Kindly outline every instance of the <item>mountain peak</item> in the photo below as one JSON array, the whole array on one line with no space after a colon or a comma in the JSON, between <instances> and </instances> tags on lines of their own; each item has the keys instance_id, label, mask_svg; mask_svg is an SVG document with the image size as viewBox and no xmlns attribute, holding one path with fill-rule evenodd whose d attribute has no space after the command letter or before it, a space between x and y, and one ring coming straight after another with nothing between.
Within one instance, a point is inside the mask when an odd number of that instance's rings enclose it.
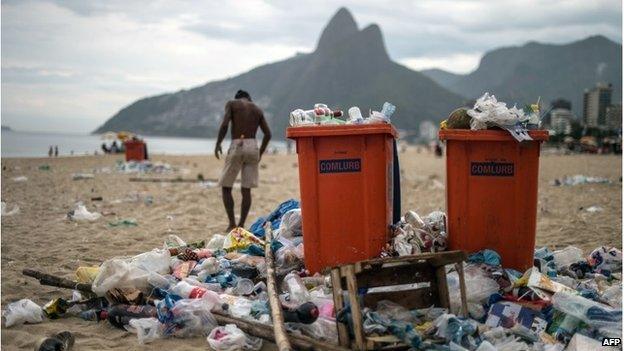
<instances>
[{"instance_id":1,"label":"mountain peak","mask_svg":"<svg viewBox=\"0 0 624 351\"><path fill-rule=\"evenodd\" d=\"M354 18L348 9L341 7L334 15L324 29L318 42L317 49L321 51L329 50L344 39L358 32L358 28Z\"/></svg>"}]
</instances>

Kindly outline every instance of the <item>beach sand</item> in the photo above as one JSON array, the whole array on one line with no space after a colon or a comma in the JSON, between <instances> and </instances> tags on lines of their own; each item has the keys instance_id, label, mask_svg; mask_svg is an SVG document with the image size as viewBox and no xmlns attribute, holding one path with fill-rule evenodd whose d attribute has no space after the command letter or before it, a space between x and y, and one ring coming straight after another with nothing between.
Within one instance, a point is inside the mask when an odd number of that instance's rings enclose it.
<instances>
[{"instance_id":1,"label":"beach sand","mask_svg":"<svg viewBox=\"0 0 624 351\"><path fill-rule=\"evenodd\" d=\"M195 183L149 183L128 181L133 175L113 173L96 173L94 179L72 180L72 173L88 172L105 167L113 168L121 156L93 156L50 159L2 159L2 200L8 203L9 210L15 203L21 208L20 214L2 218L1 269L2 306L19 299L28 298L42 305L53 298L71 296L71 291L39 285L36 280L21 275L22 268L32 268L73 279L78 266L95 265L115 256L130 256L162 246L168 234L176 234L188 241L208 239L215 233L222 233L227 225L218 188L203 188ZM614 156L560 156L543 154L540 165L537 246L548 245L552 250L574 244L587 252L602 244L621 248L621 158ZM139 345L135 335L115 329L106 323L87 322L76 318L67 318L36 324L2 328L2 350L32 350L34 342L47 334L68 329L76 335L76 350L144 350L156 348L172 350L204 350L208 348L205 338L159 340L147 346ZM412 209L422 214L445 207L444 176L444 159L439 159L428 153L417 153L415 148L401 154L403 210ZM262 160L260 187L253 191L253 202L247 225L251 224L257 216L269 214L281 201L299 197L297 160L295 155L266 155ZM193 178L200 172L206 178L217 179L223 162L208 156L155 156L153 160L166 162L181 169L178 173L163 176ZM551 185L553 179L575 174L609 177L613 183L557 187ZM64 218L77 201L83 201L90 211L112 213L92 223L71 222ZM127 228L110 228L107 222L125 218L135 218L139 226ZM591 213L583 210L594 205L602 207L602 212ZM26 182L14 182L13 177L27 176ZM235 202L240 205L240 195L235 188ZM38 170L43 164L50 165L50 171ZM93 202L91 197L103 196L103 201ZM149 194L154 201L148 205L144 200Z\"/></svg>"}]
</instances>

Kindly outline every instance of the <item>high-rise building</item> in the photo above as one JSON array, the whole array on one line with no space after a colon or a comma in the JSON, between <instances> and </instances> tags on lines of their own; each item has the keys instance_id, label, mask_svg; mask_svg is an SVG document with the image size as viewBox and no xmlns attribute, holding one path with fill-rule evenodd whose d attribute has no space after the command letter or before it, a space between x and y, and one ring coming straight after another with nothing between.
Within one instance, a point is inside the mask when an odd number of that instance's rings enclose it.
<instances>
[{"instance_id":1,"label":"high-rise building","mask_svg":"<svg viewBox=\"0 0 624 351\"><path fill-rule=\"evenodd\" d=\"M570 101L562 98L557 98L559 99L552 100L550 104L550 107L547 113L543 116L542 121L542 125L548 128L552 125L551 120L551 111L555 110L556 109L561 109L570 110L572 109L572 105Z\"/></svg>"},{"instance_id":2,"label":"high-rise building","mask_svg":"<svg viewBox=\"0 0 624 351\"><path fill-rule=\"evenodd\" d=\"M569 135L572 130L572 126L571 122L575 117L572 112L568 109L564 108L554 108L550 113L550 128L558 134L562 134Z\"/></svg>"},{"instance_id":3,"label":"high-rise building","mask_svg":"<svg viewBox=\"0 0 624 351\"><path fill-rule=\"evenodd\" d=\"M606 110L606 125L608 129L613 130L622 130L622 104L615 104L607 107Z\"/></svg>"},{"instance_id":4,"label":"high-rise building","mask_svg":"<svg viewBox=\"0 0 624 351\"><path fill-rule=\"evenodd\" d=\"M611 104L612 84L598 83L594 88L585 91L583 101L584 104L583 109L583 122L589 127L606 127L606 108Z\"/></svg>"}]
</instances>

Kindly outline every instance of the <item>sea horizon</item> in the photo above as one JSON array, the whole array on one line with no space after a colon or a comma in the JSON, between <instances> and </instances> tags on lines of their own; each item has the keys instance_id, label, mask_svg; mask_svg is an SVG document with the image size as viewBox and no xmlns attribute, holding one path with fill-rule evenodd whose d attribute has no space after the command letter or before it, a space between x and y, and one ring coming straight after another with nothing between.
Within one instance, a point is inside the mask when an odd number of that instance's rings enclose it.
<instances>
[{"instance_id":1,"label":"sea horizon","mask_svg":"<svg viewBox=\"0 0 624 351\"><path fill-rule=\"evenodd\" d=\"M1 158L29 158L48 157L49 146L58 146L60 156L84 156L102 154L101 145L105 142L109 145L111 141L107 141L101 138L101 134L94 134L50 131L51 132L6 130L1 131ZM146 141L149 154L180 155L212 155L217 138L183 137L140 135ZM283 150L287 146L283 140L274 140L269 144L269 149ZM222 142L224 151L229 145L229 137Z\"/></svg>"}]
</instances>

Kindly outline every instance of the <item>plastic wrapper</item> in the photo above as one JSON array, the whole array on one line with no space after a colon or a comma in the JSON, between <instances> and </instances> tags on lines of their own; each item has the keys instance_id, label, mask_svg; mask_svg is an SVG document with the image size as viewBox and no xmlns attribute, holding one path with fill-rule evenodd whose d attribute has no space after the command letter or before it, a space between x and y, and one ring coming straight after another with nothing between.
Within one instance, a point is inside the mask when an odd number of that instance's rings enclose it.
<instances>
[{"instance_id":1,"label":"plastic wrapper","mask_svg":"<svg viewBox=\"0 0 624 351\"><path fill-rule=\"evenodd\" d=\"M262 340L259 338L248 336L235 325L233 324L227 324L225 326L214 328L207 338L210 347L216 351L228 351L251 350L260 350L262 347Z\"/></svg>"},{"instance_id":2,"label":"plastic wrapper","mask_svg":"<svg viewBox=\"0 0 624 351\"><path fill-rule=\"evenodd\" d=\"M303 265L303 256L304 258L303 244L300 244L296 247L288 243L275 252L275 263L276 271L277 275L283 275L294 270L299 270Z\"/></svg>"},{"instance_id":3,"label":"plastic wrapper","mask_svg":"<svg viewBox=\"0 0 624 351\"><path fill-rule=\"evenodd\" d=\"M302 222L301 209L294 209L285 213L282 217L279 229L279 234L281 237L290 238L301 236L303 235Z\"/></svg>"},{"instance_id":4,"label":"plastic wrapper","mask_svg":"<svg viewBox=\"0 0 624 351\"><path fill-rule=\"evenodd\" d=\"M557 268L570 266L571 264L579 262L584 260L583 254L583 250L573 246L569 246L561 250L557 250L552 253L555 264Z\"/></svg>"},{"instance_id":5,"label":"plastic wrapper","mask_svg":"<svg viewBox=\"0 0 624 351\"><path fill-rule=\"evenodd\" d=\"M618 284L616 284L605 290L602 296L602 297L608 301L610 306L614 308L621 309L622 305L622 287Z\"/></svg>"},{"instance_id":6,"label":"plastic wrapper","mask_svg":"<svg viewBox=\"0 0 624 351\"><path fill-rule=\"evenodd\" d=\"M596 249L591 252L587 260L592 268L598 272L602 272L606 271L613 272L617 272L622 270L622 252L618 249L614 247L610 248L604 246Z\"/></svg>"},{"instance_id":7,"label":"plastic wrapper","mask_svg":"<svg viewBox=\"0 0 624 351\"><path fill-rule=\"evenodd\" d=\"M169 234L163 245L163 248L166 248L183 247L187 245L185 241L178 236L173 234Z\"/></svg>"},{"instance_id":8,"label":"plastic wrapper","mask_svg":"<svg viewBox=\"0 0 624 351\"><path fill-rule=\"evenodd\" d=\"M558 310L581 320L591 327L596 329L603 335L607 337L621 337L622 323L622 311L614 309L606 305L572 294L565 292L557 292L552 297L553 307Z\"/></svg>"},{"instance_id":9,"label":"plastic wrapper","mask_svg":"<svg viewBox=\"0 0 624 351\"><path fill-rule=\"evenodd\" d=\"M5 319L5 326L8 327L25 323L39 323L43 321L44 314L41 307L29 299L24 299L8 304L2 314Z\"/></svg>"},{"instance_id":10,"label":"plastic wrapper","mask_svg":"<svg viewBox=\"0 0 624 351\"><path fill-rule=\"evenodd\" d=\"M197 299L183 299L173 303L169 300L162 301L157 304L159 321L163 324L162 333L164 336L185 337L192 337L201 335L205 336L209 334L218 324L211 311L217 303L211 298L202 297Z\"/></svg>"},{"instance_id":11,"label":"plastic wrapper","mask_svg":"<svg viewBox=\"0 0 624 351\"><path fill-rule=\"evenodd\" d=\"M337 332L336 321L332 318L323 317L319 317L314 323L308 324L301 324L301 328L305 334L318 340L326 341L334 344L338 344L338 336Z\"/></svg>"},{"instance_id":12,"label":"plastic wrapper","mask_svg":"<svg viewBox=\"0 0 624 351\"><path fill-rule=\"evenodd\" d=\"M67 216L70 220L79 221L95 221L99 219L102 215L97 212L89 212L83 204L78 203L74 210L70 211Z\"/></svg>"},{"instance_id":13,"label":"plastic wrapper","mask_svg":"<svg viewBox=\"0 0 624 351\"><path fill-rule=\"evenodd\" d=\"M140 318L138 319L131 319L129 322L129 326L136 332L138 339L139 344L143 345L151 342L162 337L162 331L161 333L162 326L159 321L155 318Z\"/></svg>"},{"instance_id":14,"label":"plastic wrapper","mask_svg":"<svg viewBox=\"0 0 624 351\"><path fill-rule=\"evenodd\" d=\"M223 248L223 244L225 240L225 236L223 235L218 234L214 234L207 244L206 248L215 251Z\"/></svg>"},{"instance_id":15,"label":"plastic wrapper","mask_svg":"<svg viewBox=\"0 0 624 351\"><path fill-rule=\"evenodd\" d=\"M99 267L86 267L82 266L77 269L75 273L76 278L78 282L83 283L92 283L95 279L99 271Z\"/></svg>"},{"instance_id":16,"label":"plastic wrapper","mask_svg":"<svg viewBox=\"0 0 624 351\"><path fill-rule=\"evenodd\" d=\"M483 303L493 294L498 292L500 288L497 282L489 277L479 268L475 266L465 266L464 271L466 290L466 299L470 309L474 308L475 311L480 311L484 310L479 306ZM449 294L451 305L451 311L454 313L459 313L461 306L461 301L459 283L459 278L457 272L455 271L447 274L447 281L449 289Z\"/></svg>"},{"instance_id":17,"label":"plastic wrapper","mask_svg":"<svg viewBox=\"0 0 624 351\"><path fill-rule=\"evenodd\" d=\"M416 319L414 315L407 309L400 305L394 302L387 300L382 300L377 303L376 310L382 317L390 319L398 320L406 322L414 322Z\"/></svg>"},{"instance_id":18,"label":"plastic wrapper","mask_svg":"<svg viewBox=\"0 0 624 351\"><path fill-rule=\"evenodd\" d=\"M250 232L242 228L235 228L225 237L223 245L223 249L227 251L233 251L248 248L252 244L257 244L261 246L265 246L265 242L254 235Z\"/></svg>"}]
</instances>

